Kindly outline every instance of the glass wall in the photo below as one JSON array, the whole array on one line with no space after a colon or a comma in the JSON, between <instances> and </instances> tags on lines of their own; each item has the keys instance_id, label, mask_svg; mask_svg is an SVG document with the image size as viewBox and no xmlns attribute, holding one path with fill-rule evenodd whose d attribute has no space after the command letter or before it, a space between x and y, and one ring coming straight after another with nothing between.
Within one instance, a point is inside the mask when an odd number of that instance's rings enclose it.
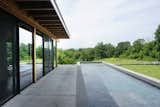
<instances>
[{"instance_id":1,"label":"glass wall","mask_svg":"<svg viewBox=\"0 0 160 107\"><path fill-rule=\"evenodd\" d=\"M36 71L37 75L37 79L38 79L43 76L43 40L42 36L41 36L37 34L36 37L36 67L37 73Z\"/></svg>"},{"instance_id":2,"label":"glass wall","mask_svg":"<svg viewBox=\"0 0 160 107\"><path fill-rule=\"evenodd\" d=\"M52 51L53 47L53 44L52 39L49 39L49 60L50 58L49 63L49 70L51 71L53 68L53 49Z\"/></svg>"},{"instance_id":3,"label":"glass wall","mask_svg":"<svg viewBox=\"0 0 160 107\"><path fill-rule=\"evenodd\" d=\"M17 20L13 17L1 10L0 11L0 26L1 24L0 33L0 105L9 98L13 96L15 94L16 84L16 71L17 73L16 58L15 53L17 52L16 45L16 22Z\"/></svg>"},{"instance_id":4,"label":"glass wall","mask_svg":"<svg viewBox=\"0 0 160 107\"><path fill-rule=\"evenodd\" d=\"M51 39L47 37L44 37L44 69L45 73L47 73L53 69L53 55L54 57L53 52L53 43Z\"/></svg>"},{"instance_id":5,"label":"glass wall","mask_svg":"<svg viewBox=\"0 0 160 107\"><path fill-rule=\"evenodd\" d=\"M33 50L32 46L33 48L32 43L32 32L29 31L23 28L19 27L19 57L20 61L19 59L20 65L19 63L20 69L20 89L22 89L31 84L32 82L33 76L32 78L33 70L33 61L32 54L33 56L32 52L33 54L32 50L33 52L32 48Z\"/></svg>"},{"instance_id":6,"label":"glass wall","mask_svg":"<svg viewBox=\"0 0 160 107\"><path fill-rule=\"evenodd\" d=\"M0 105L13 96L19 92L19 87L21 91L23 89L32 83L33 79L33 34L31 30L30 26L23 24L18 20L16 18L0 9L0 26L1 24L0 33L0 66L1 64L0 71ZM37 60L36 58L37 77L38 79L53 69L53 68L54 57L53 40L48 37L47 36L43 37L42 36L37 34L36 39L36 52ZM19 25L19 26L16 25L20 24Z\"/></svg>"},{"instance_id":7,"label":"glass wall","mask_svg":"<svg viewBox=\"0 0 160 107\"><path fill-rule=\"evenodd\" d=\"M54 55L55 49L54 44L54 40L52 40L52 67L54 70L55 58L55 53Z\"/></svg>"}]
</instances>

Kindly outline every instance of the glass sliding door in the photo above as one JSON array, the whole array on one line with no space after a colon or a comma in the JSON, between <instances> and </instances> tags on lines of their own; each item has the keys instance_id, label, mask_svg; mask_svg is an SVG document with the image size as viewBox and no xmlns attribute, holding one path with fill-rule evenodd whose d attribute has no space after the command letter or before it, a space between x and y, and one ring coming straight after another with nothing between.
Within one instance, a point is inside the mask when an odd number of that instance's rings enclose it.
<instances>
[{"instance_id":1,"label":"glass sliding door","mask_svg":"<svg viewBox=\"0 0 160 107\"><path fill-rule=\"evenodd\" d=\"M11 16L7 13L1 10L0 11L0 23L1 27L0 30L0 105L6 101L8 99L13 96L14 96L16 87L16 69L17 71L15 52L16 54L16 28L17 30L16 22L17 22L15 18Z\"/></svg>"},{"instance_id":2,"label":"glass sliding door","mask_svg":"<svg viewBox=\"0 0 160 107\"><path fill-rule=\"evenodd\" d=\"M49 56L48 54L49 59L48 66L49 71L53 70L52 69L52 56L51 58L52 54L51 51L52 53L52 48L51 39L48 39L48 52Z\"/></svg>"},{"instance_id":3,"label":"glass sliding door","mask_svg":"<svg viewBox=\"0 0 160 107\"><path fill-rule=\"evenodd\" d=\"M52 41L53 40L49 39L49 49L48 47L49 51L49 71L51 71L53 67L52 66L53 62L52 64L52 58L53 60L52 55L53 57L52 52Z\"/></svg>"},{"instance_id":4,"label":"glass sliding door","mask_svg":"<svg viewBox=\"0 0 160 107\"><path fill-rule=\"evenodd\" d=\"M37 34L36 37L36 67L37 79L38 79L43 76L43 40L42 36L41 36Z\"/></svg>"},{"instance_id":5,"label":"glass sliding door","mask_svg":"<svg viewBox=\"0 0 160 107\"><path fill-rule=\"evenodd\" d=\"M52 69L54 69L54 40L52 40Z\"/></svg>"},{"instance_id":6,"label":"glass sliding door","mask_svg":"<svg viewBox=\"0 0 160 107\"><path fill-rule=\"evenodd\" d=\"M19 56L20 62L19 60L20 64L19 63L20 67L20 89L22 89L31 84L32 82L33 76L32 78L33 74L33 61L32 57L33 55L32 48L33 50L32 41L32 32L29 31L23 28L19 27Z\"/></svg>"},{"instance_id":7,"label":"glass sliding door","mask_svg":"<svg viewBox=\"0 0 160 107\"><path fill-rule=\"evenodd\" d=\"M45 73L47 73L53 69L53 44L52 39L48 38L49 37L44 37L44 69Z\"/></svg>"},{"instance_id":8,"label":"glass sliding door","mask_svg":"<svg viewBox=\"0 0 160 107\"><path fill-rule=\"evenodd\" d=\"M49 48L48 50L49 46L49 38L48 37L44 37L44 68L45 74L49 72Z\"/></svg>"}]
</instances>

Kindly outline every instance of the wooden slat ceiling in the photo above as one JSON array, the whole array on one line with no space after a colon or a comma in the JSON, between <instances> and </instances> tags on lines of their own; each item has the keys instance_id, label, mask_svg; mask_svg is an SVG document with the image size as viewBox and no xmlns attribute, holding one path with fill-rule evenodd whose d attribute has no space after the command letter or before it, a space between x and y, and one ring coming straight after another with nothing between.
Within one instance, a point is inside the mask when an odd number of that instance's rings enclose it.
<instances>
[{"instance_id":1,"label":"wooden slat ceiling","mask_svg":"<svg viewBox=\"0 0 160 107\"><path fill-rule=\"evenodd\" d=\"M53 6L50 0L14 0L19 7L20 8L24 10L29 17L31 17L41 25L47 29L51 32L57 37L55 38L69 38L68 30L67 29L65 25L64 27L65 23L62 21L61 21L60 17L63 18L60 16L59 16L57 12Z\"/></svg>"}]
</instances>

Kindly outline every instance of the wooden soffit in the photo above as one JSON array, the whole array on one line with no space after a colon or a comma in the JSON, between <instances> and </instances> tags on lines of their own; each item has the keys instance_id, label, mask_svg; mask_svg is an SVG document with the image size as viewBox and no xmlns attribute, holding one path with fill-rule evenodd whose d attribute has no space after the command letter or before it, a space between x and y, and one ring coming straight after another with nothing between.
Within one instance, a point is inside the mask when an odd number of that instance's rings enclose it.
<instances>
[{"instance_id":1,"label":"wooden soffit","mask_svg":"<svg viewBox=\"0 0 160 107\"><path fill-rule=\"evenodd\" d=\"M69 33L66 26L61 14L57 5L55 1L53 0L49 1L51 0L0 0L0 7L4 9L21 20L34 27L40 31L48 36L56 39L69 38Z\"/></svg>"}]
</instances>

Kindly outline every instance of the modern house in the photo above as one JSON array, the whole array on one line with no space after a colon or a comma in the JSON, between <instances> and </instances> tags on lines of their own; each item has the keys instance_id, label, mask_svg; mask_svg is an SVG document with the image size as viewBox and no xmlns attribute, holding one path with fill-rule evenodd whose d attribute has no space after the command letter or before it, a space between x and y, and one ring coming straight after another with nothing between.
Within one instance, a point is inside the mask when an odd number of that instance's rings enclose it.
<instances>
[{"instance_id":1,"label":"modern house","mask_svg":"<svg viewBox=\"0 0 160 107\"><path fill-rule=\"evenodd\" d=\"M54 69L57 64L56 56L57 50L57 40L64 38L69 38L69 34L67 28L60 12L55 1L56 0L0 0L0 105L1 105L13 97L18 94L25 88L47 74L49 72Z\"/></svg>"}]
</instances>

